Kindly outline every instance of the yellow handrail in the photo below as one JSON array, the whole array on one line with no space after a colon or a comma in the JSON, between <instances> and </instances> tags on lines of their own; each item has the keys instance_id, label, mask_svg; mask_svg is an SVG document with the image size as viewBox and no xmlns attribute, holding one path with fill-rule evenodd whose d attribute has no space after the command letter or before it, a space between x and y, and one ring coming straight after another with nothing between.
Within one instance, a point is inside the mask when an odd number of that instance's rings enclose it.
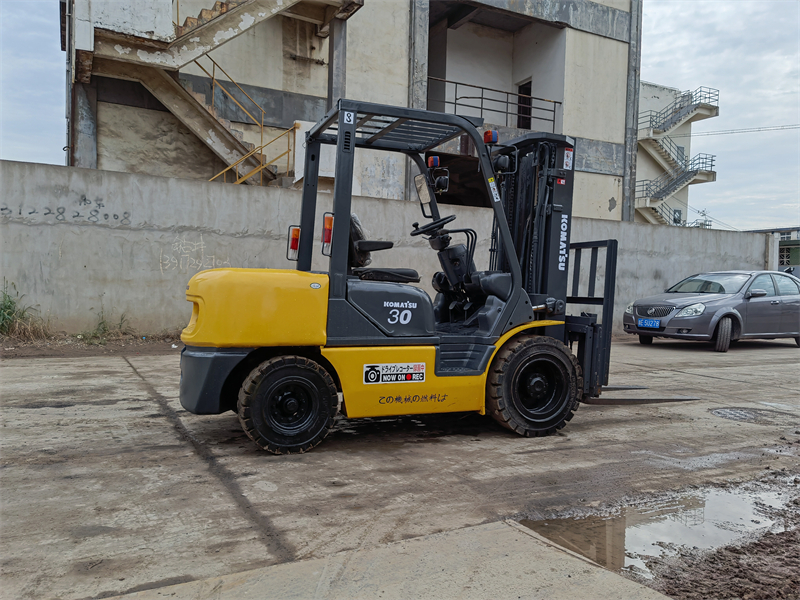
<instances>
[{"instance_id":1,"label":"yellow handrail","mask_svg":"<svg viewBox=\"0 0 800 600\"><path fill-rule=\"evenodd\" d=\"M288 140L286 151L266 163L261 164L245 175L238 178L234 183L238 184L248 179L257 173L261 173L268 166L276 162L282 157L290 154L293 147L293 141L295 137L295 131L299 128L299 124L295 124L268 142L255 148L227 167L208 181L213 181L222 175L235 168L254 154L260 152L265 148L281 138L291 133L292 135ZM289 170L289 161L287 158L287 174ZM238 170L235 170L237 177L239 176ZM264 160L263 155L260 161Z\"/></svg>"},{"instance_id":2,"label":"yellow handrail","mask_svg":"<svg viewBox=\"0 0 800 600\"><path fill-rule=\"evenodd\" d=\"M209 72L197 59L193 61L212 81L212 96L211 105L214 109L215 101L215 90L217 86L259 127L260 135L260 145L249 152L209 180L213 181L222 175L225 182L227 173L233 168L238 178L235 183L241 183L258 172L263 185L263 172L265 168L284 156L287 156L287 173L289 172L291 160L291 152L297 126L296 124L268 142L264 143L264 119L266 112L211 56L205 55L212 64L212 72ZM243 177L239 177L239 171L237 167L243 162L274 142L292 131L292 136L287 143L287 150L278 157L265 164L263 154L259 155L259 166ZM251 114L234 95L224 87L215 75L218 68L231 83L260 111L260 120Z\"/></svg>"}]
</instances>

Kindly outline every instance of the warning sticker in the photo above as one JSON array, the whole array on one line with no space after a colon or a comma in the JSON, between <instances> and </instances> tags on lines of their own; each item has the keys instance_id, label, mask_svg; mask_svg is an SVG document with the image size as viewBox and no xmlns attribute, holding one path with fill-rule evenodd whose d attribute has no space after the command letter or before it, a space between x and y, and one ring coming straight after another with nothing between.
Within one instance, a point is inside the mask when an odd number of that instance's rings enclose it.
<instances>
[{"instance_id":1,"label":"warning sticker","mask_svg":"<svg viewBox=\"0 0 800 600\"><path fill-rule=\"evenodd\" d=\"M563 165L563 169L568 170L572 170L573 166L573 149L568 148L565 149Z\"/></svg>"},{"instance_id":2,"label":"warning sticker","mask_svg":"<svg viewBox=\"0 0 800 600\"><path fill-rule=\"evenodd\" d=\"M425 382L425 363L391 363L389 364L370 364L364 365L364 384L392 383L400 383Z\"/></svg>"},{"instance_id":3,"label":"warning sticker","mask_svg":"<svg viewBox=\"0 0 800 600\"><path fill-rule=\"evenodd\" d=\"M500 202L500 197L496 183L494 182L494 178L490 178L488 181L489 183L493 198L494 202Z\"/></svg>"}]
</instances>

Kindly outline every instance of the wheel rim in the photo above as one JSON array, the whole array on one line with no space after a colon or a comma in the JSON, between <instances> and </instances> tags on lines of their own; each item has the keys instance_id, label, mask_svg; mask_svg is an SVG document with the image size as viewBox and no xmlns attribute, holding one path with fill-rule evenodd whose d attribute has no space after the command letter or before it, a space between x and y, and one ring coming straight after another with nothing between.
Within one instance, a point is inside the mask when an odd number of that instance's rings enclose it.
<instances>
[{"instance_id":1,"label":"wheel rim","mask_svg":"<svg viewBox=\"0 0 800 600\"><path fill-rule=\"evenodd\" d=\"M285 378L270 387L265 394L266 401L263 405L262 418L269 427L280 434L290 436L304 430L314 418L319 404L318 395L312 383L300 377Z\"/></svg>"},{"instance_id":2,"label":"wheel rim","mask_svg":"<svg viewBox=\"0 0 800 600\"><path fill-rule=\"evenodd\" d=\"M547 357L533 357L517 369L512 380L512 398L515 407L522 417L531 422L535 423L548 421L562 410L567 402L569 391L569 373L562 363Z\"/></svg>"}]
</instances>

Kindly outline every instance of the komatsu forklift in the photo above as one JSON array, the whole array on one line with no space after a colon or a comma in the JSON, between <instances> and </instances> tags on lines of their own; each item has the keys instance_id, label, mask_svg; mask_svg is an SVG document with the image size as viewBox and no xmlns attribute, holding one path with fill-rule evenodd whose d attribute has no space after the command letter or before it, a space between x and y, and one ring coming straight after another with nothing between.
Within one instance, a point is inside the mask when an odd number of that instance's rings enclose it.
<instances>
[{"instance_id":1,"label":"komatsu forklift","mask_svg":"<svg viewBox=\"0 0 800 600\"><path fill-rule=\"evenodd\" d=\"M213 415L235 410L245 432L260 448L276 454L307 452L327 436L339 411L351 418L473 411L490 415L503 426L525 436L543 436L565 427L584 398L597 395L607 380L617 241L570 244L575 141L564 135L533 133L499 145L496 130L478 134L482 119L342 99L308 132L300 223L288 229L287 258L296 261L296 270L214 268L192 276L185 295L193 307L191 319L182 334L180 402L188 412ZM414 177L424 224L414 223L409 236L422 236L437 255L442 270L433 275L434 299L415 285L421 278L413 268L369 268L371 253L391 249L392 242L364 239L364 228L350 209L355 151L393 151L409 156L420 172ZM476 269L477 232L452 226L457 216L445 214L438 200L450 194L449 169L442 166L441 145L460 137L474 148L471 163L479 200L492 209L494 221L489 256L479 261L489 269ZM317 223L317 192L321 145L336 145L333 209ZM606 248L604 296L594 295L599 249ZM602 305L602 324L594 314L567 315L567 304ZM591 269L587 277L575 263L570 270L570 248L577 264L582 250L591 249ZM314 252L329 256L327 272L311 271ZM572 296L567 296L569 270L573 271Z\"/></svg>"}]
</instances>

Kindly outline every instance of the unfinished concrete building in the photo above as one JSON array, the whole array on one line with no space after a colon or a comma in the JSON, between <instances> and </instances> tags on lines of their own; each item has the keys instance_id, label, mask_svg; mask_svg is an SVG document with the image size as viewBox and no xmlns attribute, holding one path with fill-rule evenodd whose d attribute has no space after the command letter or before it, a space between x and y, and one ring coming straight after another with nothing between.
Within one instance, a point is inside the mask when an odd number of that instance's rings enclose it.
<instances>
[{"instance_id":1,"label":"unfinished concrete building","mask_svg":"<svg viewBox=\"0 0 800 600\"><path fill-rule=\"evenodd\" d=\"M498 0L331 0L145 0L132 4L99 0L62 0L62 41L69 71L67 164L80 167L257 185L291 185L302 179L302 134L340 97L483 117L487 127L500 128L502 141L528 130L560 132L576 139L575 216L634 221L641 20L641 0L567 0L563 2ZM385 198L406 198L411 168L399 157L379 156L359 165L353 194ZM470 147L456 143L441 150L470 155ZM321 157L321 176L326 174L325 156Z\"/></svg>"},{"instance_id":2,"label":"unfinished concrete building","mask_svg":"<svg viewBox=\"0 0 800 600\"><path fill-rule=\"evenodd\" d=\"M716 181L715 155L701 153L691 156L691 129L694 122L718 116L719 91L705 86L692 91L686 91L641 81L640 93L639 138L639 149L637 157L636 209L635 220L639 222L680 226L706 226L706 220L695 221L689 217L689 185Z\"/></svg>"}]
</instances>

